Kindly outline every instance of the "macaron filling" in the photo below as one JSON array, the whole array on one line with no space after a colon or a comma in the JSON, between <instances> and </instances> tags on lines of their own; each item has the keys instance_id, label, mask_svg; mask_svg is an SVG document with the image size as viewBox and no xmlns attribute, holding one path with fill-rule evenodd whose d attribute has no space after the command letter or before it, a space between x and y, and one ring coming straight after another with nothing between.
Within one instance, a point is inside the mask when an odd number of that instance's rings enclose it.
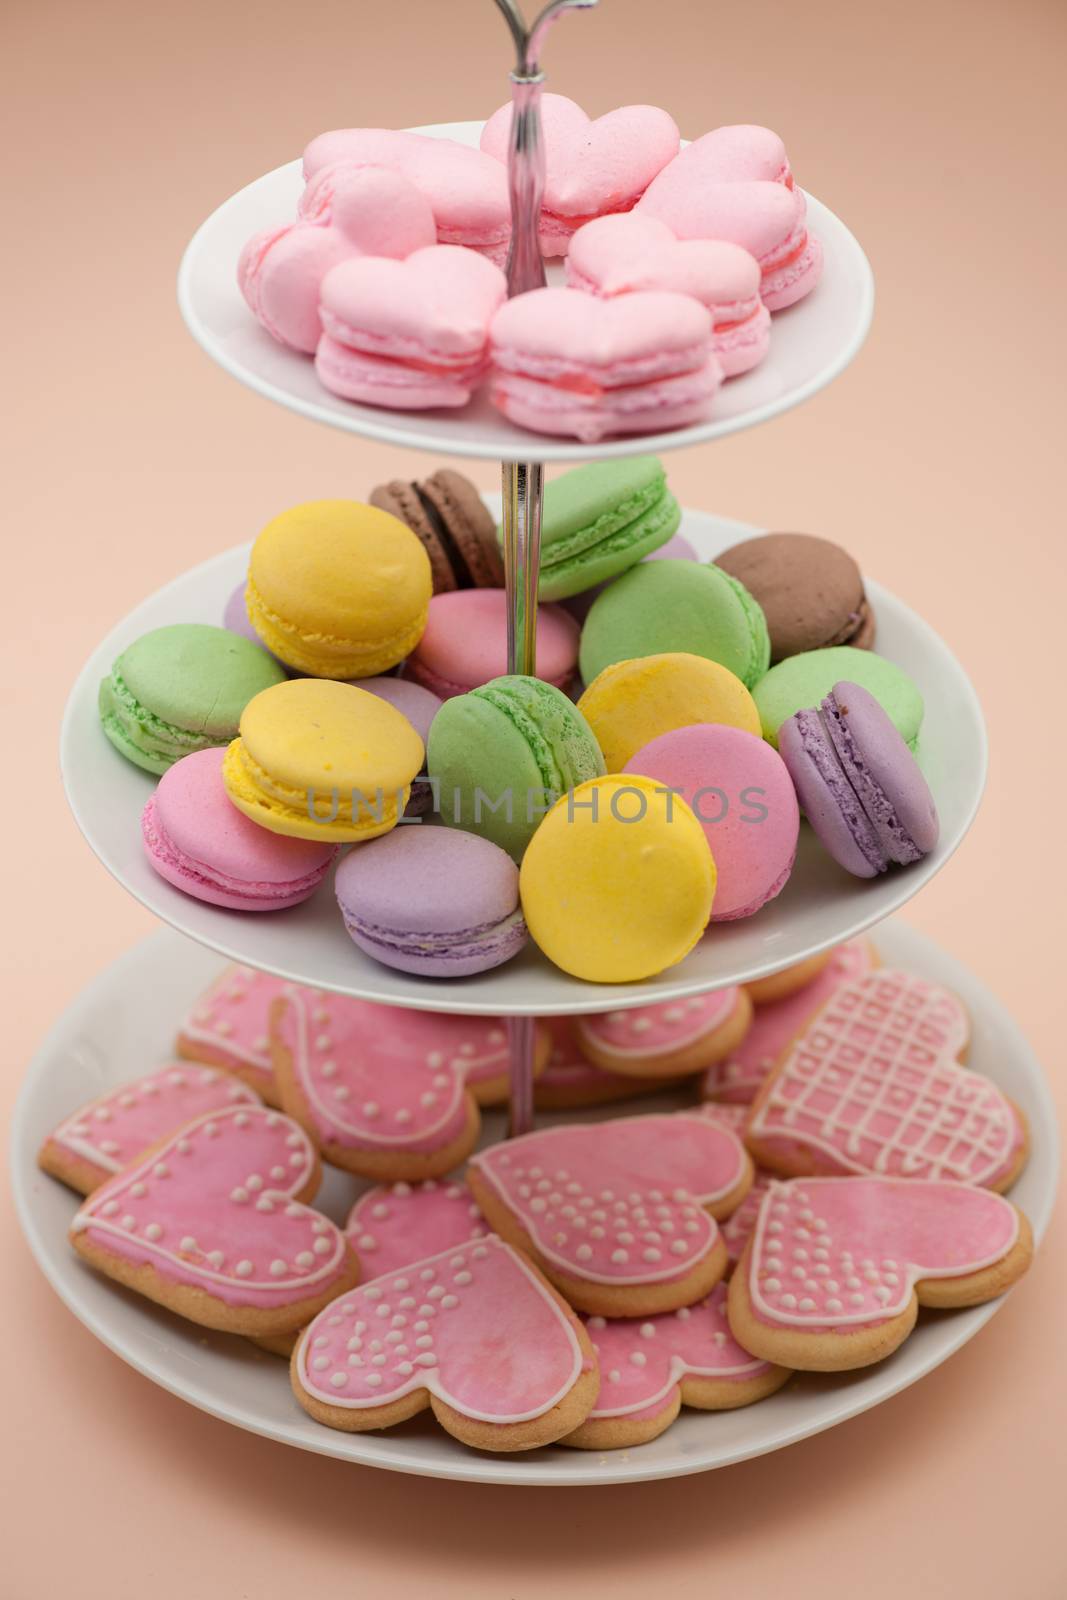
<instances>
[{"instance_id":1,"label":"macaron filling","mask_svg":"<svg viewBox=\"0 0 1067 1600\"><path fill-rule=\"evenodd\" d=\"M225 785L233 800L255 820L257 811L270 819L300 826L304 837L314 838L318 829L325 841L344 829L343 837L351 839L364 828L377 834L393 828L410 798L410 783L393 792L378 790L371 806L365 805L363 795L347 792L339 787L328 794L283 784L255 761L242 738L232 741L226 752L224 767Z\"/></svg>"},{"instance_id":2,"label":"macaron filling","mask_svg":"<svg viewBox=\"0 0 1067 1600\"><path fill-rule=\"evenodd\" d=\"M599 558L626 552L637 538L650 549L657 548L671 537L680 523L680 506L661 478L604 512L592 522L543 546L541 566L542 581L583 555L594 553Z\"/></svg>"},{"instance_id":3,"label":"macaron filling","mask_svg":"<svg viewBox=\"0 0 1067 1600\"><path fill-rule=\"evenodd\" d=\"M859 852L876 875L888 869L889 858L839 758L829 731L825 714L821 708L797 711L794 721L804 753L808 757L838 810Z\"/></svg>"},{"instance_id":4,"label":"macaron filling","mask_svg":"<svg viewBox=\"0 0 1067 1600\"><path fill-rule=\"evenodd\" d=\"M349 348L424 371L455 376L478 370L485 364L486 336L482 329L464 342L457 333L458 349L434 349L417 340L397 334L381 334L353 326L324 304L319 308L324 331L339 343Z\"/></svg>"},{"instance_id":5,"label":"macaron filling","mask_svg":"<svg viewBox=\"0 0 1067 1600\"><path fill-rule=\"evenodd\" d=\"M521 910L517 908L503 919L466 928L441 932L426 932L398 930L360 918L342 904L341 909L346 928L353 940L389 965L397 964L397 956L420 964L425 959L457 964L477 962L476 970L503 963L519 952L526 942L527 932Z\"/></svg>"},{"instance_id":6,"label":"macaron filling","mask_svg":"<svg viewBox=\"0 0 1067 1600\"><path fill-rule=\"evenodd\" d=\"M122 753L138 764L152 763L148 770L166 767L186 754L226 743L232 734L213 735L181 728L158 717L133 695L120 675L114 669L109 678L102 683L100 693L100 711L104 732Z\"/></svg>"}]
</instances>

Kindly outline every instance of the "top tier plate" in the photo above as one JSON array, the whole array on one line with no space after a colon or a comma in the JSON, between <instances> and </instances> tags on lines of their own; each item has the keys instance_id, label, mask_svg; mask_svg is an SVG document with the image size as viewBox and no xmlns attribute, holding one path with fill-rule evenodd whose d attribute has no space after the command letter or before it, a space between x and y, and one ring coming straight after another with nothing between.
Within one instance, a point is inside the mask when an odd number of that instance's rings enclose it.
<instances>
[{"instance_id":1,"label":"top tier plate","mask_svg":"<svg viewBox=\"0 0 1067 1600\"><path fill-rule=\"evenodd\" d=\"M669 450L715 439L765 421L803 402L835 378L855 357L869 329L875 290L870 266L856 239L833 213L809 195L809 226L822 242L825 254L824 279L801 304L774 317L770 355L753 372L728 382L715 398L712 420L697 426L590 445L564 441L516 428L495 411L483 393L460 411L394 412L340 400L320 387L310 358L280 346L255 322L238 289L235 270L242 245L258 230L294 219L302 185L301 162L294 161L267 174L232 196L205 221L188 246L179 271L178 290L181 311L193 336L217 363L256 392L311 419L401 447L475 458L571 462ZM477 121L426 126L414 131L477 145L482 125Z\"/></svg>"}]
</instances>

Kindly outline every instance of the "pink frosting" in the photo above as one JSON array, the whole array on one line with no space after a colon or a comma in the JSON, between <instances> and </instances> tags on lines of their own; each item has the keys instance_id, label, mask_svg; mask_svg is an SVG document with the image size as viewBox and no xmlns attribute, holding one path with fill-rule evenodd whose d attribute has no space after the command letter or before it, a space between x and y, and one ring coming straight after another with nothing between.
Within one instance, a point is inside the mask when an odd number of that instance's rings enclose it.
<instances>
[{"instance_id":1,"label":"pink frosting","mask_svg":"<svg viewBox=\"0 0 1067 1600\"><path fill-rule=\"evenodd\" d=\"M655 176L678 153L680 142L678 127L668 113L649 104L620 107L592 121L575 101L549 92L542 96L542 123L546 160L546 174L540 231L542 252L549 256L565 254L568 240L575 228L592 217L629 210ZM512 120L511 102L499 108L486 122L481 138L481 149L506 165Z\"/></svg>"},{"instance_id":2,"label":"pink frosting","mask_svg":"<svg viewBox=\"0 0 1067 1600\"><path fill-rule=\"evenodd\" d=\"M248 1074L261 1092L276 1097L270 1042L270 1014L273 1003L279 996L297 991L299 987L245 966L231 966L226 968L199 998L182 1024L179 1039L195 1046L198 1055L222 1067ZM323 992L308 990L309 996L317 997Z\"/></svg>"},{"instance_id":3,"label":"pink frosting","mask_svg":"<svg viewBox=\"0 0 1067 1600\"><path fill-rule=\"evenodd\" d=\"M876 1324L900 1314L907 1308L915 1282L921 1278L948 1279L974 1273L1005 1257L1018 1238L1018 1215L1005 1199L988 1191L952 1182L866 1177L792 1180L772 1183L763 1199L753 1239L748 1285L753 1311L762 1322L811 1330Z\"/></svg>"},{"instance_id":4,"label":"pink frosting","mask_svg":"<svg viewBox=\"0 0 1067 1600\"><path fill-rule=\"evenodd\" d=\"M672 1002L588 1015L577 1019L578 1038L587 1040L600 1051L626 1061L651 1060L680 1051L727 1022L738 1004L739 987L728 987Z\"/></svg>"},{"instance_id":5,"label":"pink frosting","mask_svg":"<svg viewBox=\"0 0 1067 1600\"><path fill-rule=\"evenodd\" d=\"M552 1042L548 1061L537 1083L546 1087L581 1090L603 1085L606 1080L617 1082L618 1078L607 1073L582 1055L576 1044L568 1018L545 1018L545 1023L550 1033Z\"/></svg>"},{"instance_id":6,"label":"pink frosting","mask_svg":"<svg viewBox=\"0 0 1067 1600\"><path fill-rule=\"evenodd\" d=\"M656 1414L671 1401L680 1381L687 1376L747 1383L768 1371L770 1364L747 1353L730 1332L725 1309L727 1287L721 1283L699 1304L645 1319L607 1319L597 1316L584 1318L599 1359L602 1389L589 1419Z\"/></svg>"},{"instance_id":7,"label":"pink frosting","mask_svg":"<svg viewBox=\"0 0 1067 1600\"><path fill-rule=\"evenodd\" d=\"M50 1142L68 1154L94 1166L102 1179L126 1166L142 1152L179 1127L201 1115L237 1103L259 1105L258 1095L249 1087L209 1067L176 1063L132 1081L85 1105L62 1122L50 1137Z\"/></svg>"},{"instance_id":8,"label":"pink frosting","mask_svg":"<svg viewBox=\"0 0 1067 1600\"><path fill-rule=\"evenodd\" d=\"M345 1227L368 1273L375 1277L396 1272L421 1259L447 1252L470 1240L484 1237L489 1231L463 1183L429 1181L413 1186L403 1182L369 1189L354 1203Z\"/></svg>"},{"instance_id":9,"label":"pink frosting","mask_svg":"<svg viewBox=\"0 0 1067 1600\"><path fill-rule=\"evenodd\" d=\"M562 1400L588 1365L569 1317L520 1255L494 1235L412 1264L396 1277L389 1273L333 1302L311 1324L298 1350L297 1369L302 1386L318 1399L340 1407L356 1409L387 1405L416 1390L426 1390L469 1418L500 1424L521 1422L541 1416Z\"/></svg>"},{"instance_id":10,"label":"pink frosting","mask_svg":"<svg viewBox=\"0 0 1067 1600\"><path fill-rule=\"evenodd\" d=\"M353 1149L431 1151L454 1141L468 1124L467 1082L490 1079L508 1071L507 1032L498 1019L418 1011L328 994L311 999L307 991L293 988L279 1025L279 1037L291 1053L295 1077L307 1102L318 1140Z\"/></svg>"},{"instance_id":11,"label":"pink frosting","mask_svg":"<svg viewBox=\"0 0 1067 1600\"><path fill-rule=\"evenodd\" d=\"M785 998L757 1006L753 1022L745 1037L728 1058L709 1068L701 1085L705 1098L747 1103L753 1100L787 1045L843 984L866 974L874 967L874 953L867 939L857 938L839 946L829 961L812 981Z\"/></svg>"},{"instance_id":12,"label":"pink frosting","mask_svg":"<svg viewBox=\"0 0 1067 1600\"><path fill-rule=\"evenodd\" d=\"M405 674L443 699L467 692L507 672L507 611L505 590L489 586L436 594L431 601L426 628L416 648L405 664ZM538 606L536 634L538 675L560 688L569 682L577 669L579 629L575 619L559 605L546 604Z\"/></svg>"},{"instance_id":13,"label":"pink frosting","mask_svg":"<svg viewBox=\"0 0 1067 1600\"><path fill-rule=\"evenodd\" d=\"M720 1222L720 1229L732 1268L739 1259L755 1225L763 1195L775 1176L766 1169L757 1166L752 1186L741 1203L724 1222ZM742 1105L709 1103L700 1108L700 1114L728 1128L741 1138L748 1116L748 1108Z\"/></svg>"},{"instance_id":14,"label":"pink frosting","mask_svg":"<svg viewBox=\"0 0 1067 1600\"><path fill-rule=\"evenodd\" d=\"M967 1016L955 995L915 975L891 969L878 969L864 978L841 986L791 1047L765 1098L757 1105L749 1124L749 1135L765 1148L801 1149L838 1174L873 1172L912 1178L952 1179L978 1184L993 1183L1011 1167L1024 1137L1016 1114L997 1086L954 1060L968 1037Z\"/></svg>"},{"instance_id":15,"label":"pink frosting","mask_svg":"<svg viewBox=\"0 0 1067 1600\"><path fill-rule=\"evenodd\" d=\"M588 1281L619 1285L655 1283L686 1276L711 1251L719 1236L717 1224L703 1207L727 1195L740 1181L747 1165L744 1150L735 1134L694 1112L616 1119L597 1125L571 1125L542 1130L478 1153L471 1163L529 1233L542 1256L568 1275Z\"/></svg>"},{"instance_id":16,"label":"pink frosting","mask_svg":"<svg viewBox=\"0 0 1067 1600\"><path fill-rule=\"evenodd\" d=\"M346 1268L348 1253L344 1234L327 1218L290 1198L306 1186L315 1167L315 1154L304 1131L284 1115L256 1105L231 1107L208 1113L187 1124L147 1158L122 1172L97 1190L77 1213L71 1228L108 1253L138 1265L149 1264L171 1282L199 1289L230 1306L276 1309L326 1292Z\"/></svg>"}]
</instances>

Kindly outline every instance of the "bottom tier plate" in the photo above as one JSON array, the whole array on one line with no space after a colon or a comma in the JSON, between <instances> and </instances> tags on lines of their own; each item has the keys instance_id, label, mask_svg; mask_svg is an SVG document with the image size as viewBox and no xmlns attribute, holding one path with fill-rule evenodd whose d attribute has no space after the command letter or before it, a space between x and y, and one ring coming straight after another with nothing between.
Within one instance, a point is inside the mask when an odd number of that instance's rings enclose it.
<instances>
[{"instance_id":1,"label":"bottom tier plate","mask_svg":"<svg viewBox=\"0 0 1067 1600\"><path fill-rule=\"evenodd\" d=\"M472 1481L526 1485L597 1485L690 1474L767 1453L839 1424L913 1384L972 1338L997 1310L998 1302L964 1312L923 1316L916 1331L887 1362L852 1375L796 1377L776 1395L748 1409L715 1414L686 1410L658 1440L639 1448L599 1455L555 1447L517 1456L490 1456L469 1451L437 1427L427 1414L382 1435L345 1435L317 1425L295 1405L284 1364L241 1340L190 1325L98 1276L71 1251L65 1236L77 1199L35 1167L35 1153L45 1134L80 1102L167 1059L176 1026L187 1005L219 968L219 958L167 930L134 947L93 981L55 1025L26 1075L12 1127L12 1172L18 1212L29 1246L53 1288L93 1335L145 1376L184 1400L231 1424L299 1448L390 1470ZM1060 1162L1055 1114L1040 1066L1016 1024L976 978L950 956L903 924L888 924L875 936L883 960L910 968L956 989L968 1007L974 1028L970 1064L992 1077L1024 1108L1033 1130L1033 1155L1012 1195L1042 1236L1052 1210ZM330 1169L316 1204L342 1221L359 1186L350 1176ZM486 1115L487 1142L503 1135L503 1114ZM625 1113L632 1103L584 1114L592 1120Z\"/></svg>"}]
</instances>

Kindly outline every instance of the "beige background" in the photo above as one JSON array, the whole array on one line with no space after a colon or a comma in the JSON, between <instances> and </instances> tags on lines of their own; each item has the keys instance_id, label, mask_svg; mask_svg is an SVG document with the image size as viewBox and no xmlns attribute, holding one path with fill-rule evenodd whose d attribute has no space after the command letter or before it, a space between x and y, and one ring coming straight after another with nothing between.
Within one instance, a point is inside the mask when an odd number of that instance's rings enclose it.
<instances>
[{"instance_id":1,"label":"beige background","mask_svg":"<svg viewBox=\"0 0 1067 1600\"><path fill-rule=\"evenodd\" d=\"M818 531L843 540L871 573L918 604L969 666L991 722L994 773L981 818L959 855L907 915L980 971L1021 1017L1063 1101L1063 500L1063 153L1057 120L1067 28L1062 0L903 0L896 4L604 0L599 14L565 20L550 42L551 84L599 112L635 99L669 105L688 136L725 121L768 121L785 135L799 179L848 219L872 257L880 289L873 336L851 373L806 408L751 434L670 459L673 486L688 503L771 526ZM502 99L507 40L489 0L290 0L5 0L0 21L5 87L4 397L13 443L4 507L5 961L7 1040L0 1096L6 1113L28 1058L59 1008L152 923L102 872L77 834L60 793L55 748L65 692L91 645L134 601L184 567L255 532L278 509L311 496L354 495L418 463L275 411L210 366L181 328L173 294L178 255L196 225L226 195L333 125L414 123L487 114ZM298 1454L229 1429L153 1388L84 1334L40 1279L17 1234L6 1191L0 1201L0 1265L7 1316L0 1437L1 1591L7 1600L152 1594L156 1600L267 1600L332 1582L336 1593L442 1600L543 1600L547 1595L813 1597L831 1584L880 1600L909 1580L912 1594L1053 1600L1067 1592L1063 1211L1035 1270L991 1327L947 1366L878 1411L780 1455L705 1477L617 1489L524 1493L393 1477Z\"/></svg>"}]
</instances>

